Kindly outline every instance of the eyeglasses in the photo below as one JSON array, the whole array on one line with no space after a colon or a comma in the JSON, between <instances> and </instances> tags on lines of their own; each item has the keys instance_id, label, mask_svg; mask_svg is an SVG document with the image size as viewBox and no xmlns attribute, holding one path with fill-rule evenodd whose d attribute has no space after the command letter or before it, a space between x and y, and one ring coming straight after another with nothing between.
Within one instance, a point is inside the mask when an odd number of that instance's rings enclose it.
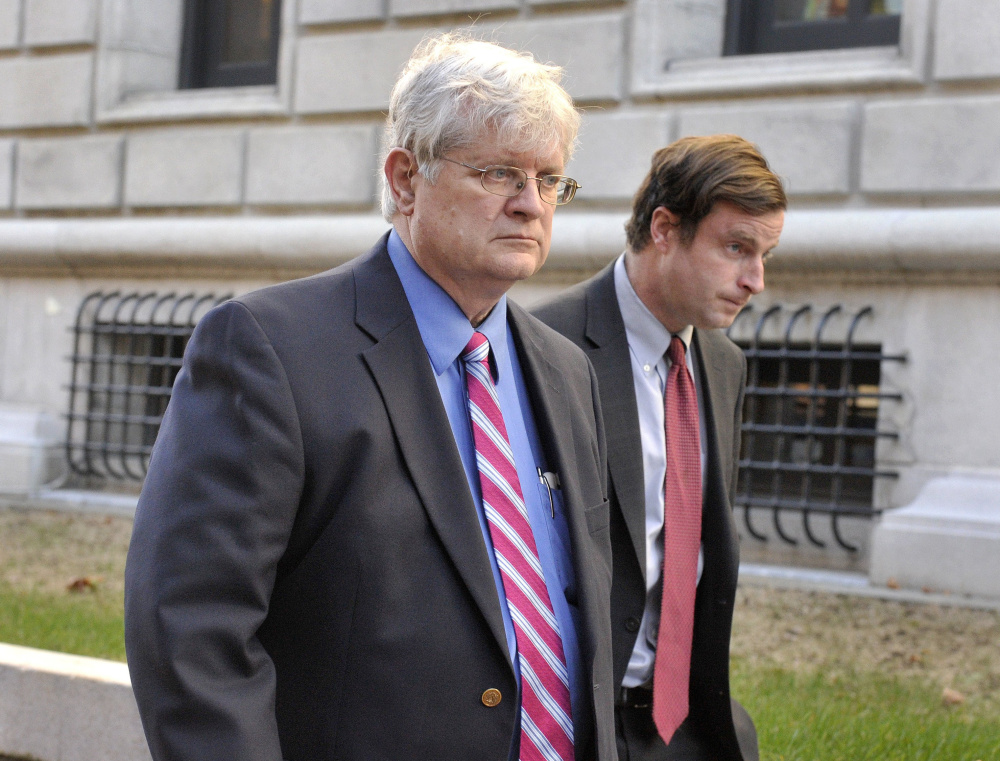
<instances>
[{"instance_id":1,"label":"eyeglasses","mask_svg":"<svg viewBox=\"0 0 1000 761\"><path fill-rule=\"evenodd\" d=\"M554 205L566 205L573 199L576 192L581 186L573 179L565 176L551 174L538 177L529 177L525 171L517 167L501 165L491 165L484 168L477 167L458 161L442 157L446 161L480 172L482 188L493 194L508 197L515 197L522 191L529 179L537 182L539 194L542 201Z\"/></svg>"}]
</instances>

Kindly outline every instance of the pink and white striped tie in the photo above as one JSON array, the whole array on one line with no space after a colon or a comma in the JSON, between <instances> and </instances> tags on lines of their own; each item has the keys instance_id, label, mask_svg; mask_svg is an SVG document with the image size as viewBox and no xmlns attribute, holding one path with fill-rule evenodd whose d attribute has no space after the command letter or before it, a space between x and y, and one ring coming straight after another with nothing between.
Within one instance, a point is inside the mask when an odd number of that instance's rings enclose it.
<instances>
[{"instance_id":1,"label":"pink and white striped tie","mask_svg":"<svg viewBox=\"0 0 1000 761\"><path fill-rule=\"evenodd\" d=\"M667 745L689 711L689 686L698 558L701 536L702 490L699 419L696 390L685 360L685 348L681 339L674 335L668 349L670 365L665 392L666 465L664 523L664 563L662 577L661 613L654 666L653 715L659 734Z\"/></svg>"},{"instance_id":2,"label":"pink and white striped tie","mask_svg":"<svg viewBox=\"0 0 1000 761\"><path fill-rule=\"evenodd\" d=\"M520 761L572 761L574 754L569 682L561 636L545 583L515 466L514 459L489 365L489 342L483 334L475 332L463 352L462 358L465 363L470 412L484 507L511 617L514 624L522 684Z\"/></svg>"}]
</instances>

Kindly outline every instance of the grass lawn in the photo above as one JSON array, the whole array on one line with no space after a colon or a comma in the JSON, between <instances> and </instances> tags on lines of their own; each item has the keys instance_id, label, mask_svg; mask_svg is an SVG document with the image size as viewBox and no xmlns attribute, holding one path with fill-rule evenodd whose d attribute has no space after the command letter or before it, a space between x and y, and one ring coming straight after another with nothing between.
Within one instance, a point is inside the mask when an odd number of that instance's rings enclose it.
<instances>
[{"instance_id":1,"label":"grass lawn","mask_svg":"<svg viewBox=\"0 0 1000 761\"><path fill-rule=\"evenodd\" d=\"M123 602L121 597L101 589L56 595L44 592L16 590L5 584L0 584L0 642L121 661L125 660L123 628Z\"/></svg>"},{"instance_id":2,"label":"grass lawn","mask_svg":"<svg viewBox=\"0 0 1000 761\"><path fill-rule=\"evenodd\" d=\"M761 740L761 761L1000 761L1000 612L748 586L739 587L733 630L732 691L755 719ZM0 641L124 661L122 575L131 526L129 519L0 510ZM945 688L961 694L962 703L947 706L941 697Z\"/></svg>"},{"instance_id":3,"label":"grass lawn","mask_svg":"<svg viewBox=\"0 0 1000 761\"><path fill-rule=\"evenodd\" d=\"M121 517L11 510L0 510L0 642L125 661L123 629L124 564L131 530L131 519Z\"/></svg>"},{"instance_id":4,"label":"grass lawn","mask_svg":"<svg viewBox=\"0 0 1000 761\"><path fill-rule=\"evenodd\" d=\"M733 662L732 687L755 720L759 733L762 761L1000 761L1000 717L983 715L970 705L944 706L939 688L912 677L889 677L876 673L854 673L833 678L817 673L800 673Z\"/></svg>"}]
</instances>

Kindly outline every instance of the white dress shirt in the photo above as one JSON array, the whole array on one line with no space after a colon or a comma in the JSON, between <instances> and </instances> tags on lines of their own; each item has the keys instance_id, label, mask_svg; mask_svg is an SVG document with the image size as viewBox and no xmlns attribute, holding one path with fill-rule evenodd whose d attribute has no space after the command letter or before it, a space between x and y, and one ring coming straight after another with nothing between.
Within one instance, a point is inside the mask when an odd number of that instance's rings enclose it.
<instances>
[{"instance_id":1,"label":"white dress shirt","mask_svg":"<svg viewBox=\"0 0 1000 761\"><path fill-rule=\"evenodd\" d=\"M623 680L623 687L634 687L650 683L652 679L661 602L661 581L663 561L664 489L666 469L664 411L664 393L670 363L666 353L673 336L640 300L627 276L623 254L616 262L614 272L616 295L625 326L637 405L643 458L645 505L646 552L645 575L647 599L635 646ZM695 384L698 398L702 479L703 485L706 460L704 402L694 357L690 347L694 327L688 326L676 334L685 344L687 365ZM697 574L700 581L703 567L703 547L699 557Z\"/></svg>"}]
</instances>

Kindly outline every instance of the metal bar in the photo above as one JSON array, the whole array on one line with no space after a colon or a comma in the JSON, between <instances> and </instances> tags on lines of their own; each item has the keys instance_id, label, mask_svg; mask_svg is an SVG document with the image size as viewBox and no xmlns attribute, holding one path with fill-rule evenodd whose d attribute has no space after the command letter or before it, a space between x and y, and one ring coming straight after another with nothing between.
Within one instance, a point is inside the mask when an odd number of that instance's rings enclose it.
<instances>
[{"instance_id":1,"label":"metal bar","mask_svg":"<svg viewBox=\"0 0 1000 761\"><path fill-rule=\"evenodd\" d=\"M91 390L104 392L105 391L113 393L123 393L126 388L130 388L135 392L150 396L170 396L171 390L169 387L159 386L146 386L138 385L129 387L121 384L96 384L92 386L91 384L70 384L64 388L76 391Z\"/></svg>"},{"instance_id":2,"label":"metal bar","mask_svg":"<svg viewBox=\"0 0 1000 761\"><path fill-rule=\"evenodd\" d=\"M73 356L80 354L80 348L83 332L83 315L94 300L100 298L100 293L93 293L85 297L78 308L73 328ZM71 419L67 429L66 448L67 463L72 471L81 474L84 469L82 465L78 464L74 456L73 443L78 435ZM71 368L71 377L74 382L83 369L80 362L74 359ZM77 403L77 395L71 391L69 402L70 415L75 411ZM81 434L85 437L86 431Z\"/></svg>"},{"instance_id":3,"label":"metal bar","mask_svg":"<svg viewBox=\"0 0 1000 761\"><path fill-rule=\"evenodd\" d=\"M845 359L842 365L841 388L849 387L853 362L852 353L855 331L862 318L871 316L873 312L872 307L868 306L858 312L854 317L849 327L844 348ZM859 547L844 540L840 530L837 514L833 514L831 520L831 526L833 534L840 545L849 551L856 552ZM842 399L838 407L838 426L846 426L847 412L847 399ZM840 465L844 456L845 438L836 439L835 462ZM840 494L843 487L843 477L839 475L834 477L833 493L835 501L839 502Z\"/></svg>"},{"instance_id":4,"label":"metal bar","mask_svg":"<svg viewBox=\"0 0 1000 761\"><path fill-rule=\"evenodd\" d=\"M876 429L847 427L843 428L812 425L775 425L752 423L744 423L742 427L743 431L752 430L757 433L766 433L822 437L840 436L858 438L889 438L898 439L900 435L896 432Z\"/></svg>"},{"instance_id":5,"label":"metal bar","mask_svg":"<svg viewBox=\"0 0 1000 761\"><path fill-rule=\"evenodd\" d=\"M842 358L844 353L842 349L776 349L763 348L759 349L744 349L746 357L802 359L806 360L817 359L827 359L836 360ZM877 351L855 350L852 355L855 359L870 361L906 361L906 355L887 355Z\"/></svg>"},{"instance_id":6,"label":"metal bar","mask_svg":"<svg viewBox=\"0 0 1000 761\"><path fill-rule=\"evenodd\" d=\"M129 364L142 365L149 364L172 367L182 367L182 359L174 357L168 358L163 358L151 357L147 359L132 357L127 357L119 354L111 353L96 353L92 355L72 355L68 358L75 361L94 362L100 363L111 362L117 362L121 364Z\"/></svg>"},{"instance_id":7,"label":"metal bar","mask_svg":"<svg viewBox=\"0 0 1000 761\"><path fill-rule=\"evenodd\" d=\"M793 500L783 499L773 500L769 498L753 498L747 502L737 501L735 506L747 509L772 509L776 506L783 510L812 512L827 514L839 513L852 516L870 517L881 514L882 510L866 506L859 506L840 504L834 504L827 502L815 502L803 503Z\"/></svg>"},{"instance_id":8,"label":"metal bar","mask_svg":"<svg viewBox=\"0 0 1000 761\"><path fill-rule=\"evenodd\" d=\"M757 321L754 332L753 347L758 349L763 328L769 318L780 312L780 306L773 306L765 311ZM744 522L748 531L752 536L760 541L767 542L767 535L756 530L752 523L750 510L745 510L744 515ZM759 362L755 359L748 359L748 385L756 386L759 379ZM757 397L748 394L745 398L745 416L751 420L756 419ZM743 444L748 456L753 452L756 441L756 435L751 430L745 438ZM744 482L745 486L744 495L749 498L752 488L752 481L751 474L747 471ZM743 312L750 313L753 307L747 307Z\"/></svg>"},{"instance_id":9,"label":"metal bar","mask_svg":"<svg viewBox=\"0 0 1000 761\"><path fill-rule=\"evenodd\" d=\"M839 389L796 389L791 390L790 395L803 398L853 399L888 399L899 401L903 399L902 394L891 392L862 392ZM780 396L783 392L777 388L769 386L746 386L746 396Z\"/></svg>"},{"instance_id":10,"label":"metal bar","mask_svg":"<svg viewBox=\"0 0 1000 761\"><path fill-rule=\"evenodd\" d=\"M153 416L123 413L92 412L90 413L73 413L75 419L80 420L106 421L121 425L122 424L134 424L157 423L163 416Z\"/></svg>"},{"instance_id":11,"label":"metal bar","mask_svg":"<svg viewBox=\"0 0 1000 761\"><path fill-rule=\"evenodd\" d=\"M899 477L897 472L857 466L809 464L786 462L740 460L739 466L749 470L770 472L776 470L780 470L787 473L808 473L835 476Z\"/></svg>"},{"instance_id":12,"label":"metal bar","mask_svg":"<svg viewBox=\"0 0 1000 761\"><path fill-rule=\"evenodd\" d=\"M795 311L789 319L784 335L784 342L785 348L791 343L792 335L795 325L801 317L812 310L807 304ZM780 510L776 507L772 510L774 527L777 533L785 542L794 546L799 543L796 539L784 531L780 518ZM788 390L789 358L783 355L779 364L778 381L777 385L779 389ZM774 461L779 462L783 460L786 453L787 436L783 433L779 433L775 438L774 455ZM772 472L772 495L776 497L782 493L782 477L785 471L775 468ZM777 397L776 422L778 426L783 425L784 417L785 403L788 397L786 393Z\"/></svg>"}]
</instances>

